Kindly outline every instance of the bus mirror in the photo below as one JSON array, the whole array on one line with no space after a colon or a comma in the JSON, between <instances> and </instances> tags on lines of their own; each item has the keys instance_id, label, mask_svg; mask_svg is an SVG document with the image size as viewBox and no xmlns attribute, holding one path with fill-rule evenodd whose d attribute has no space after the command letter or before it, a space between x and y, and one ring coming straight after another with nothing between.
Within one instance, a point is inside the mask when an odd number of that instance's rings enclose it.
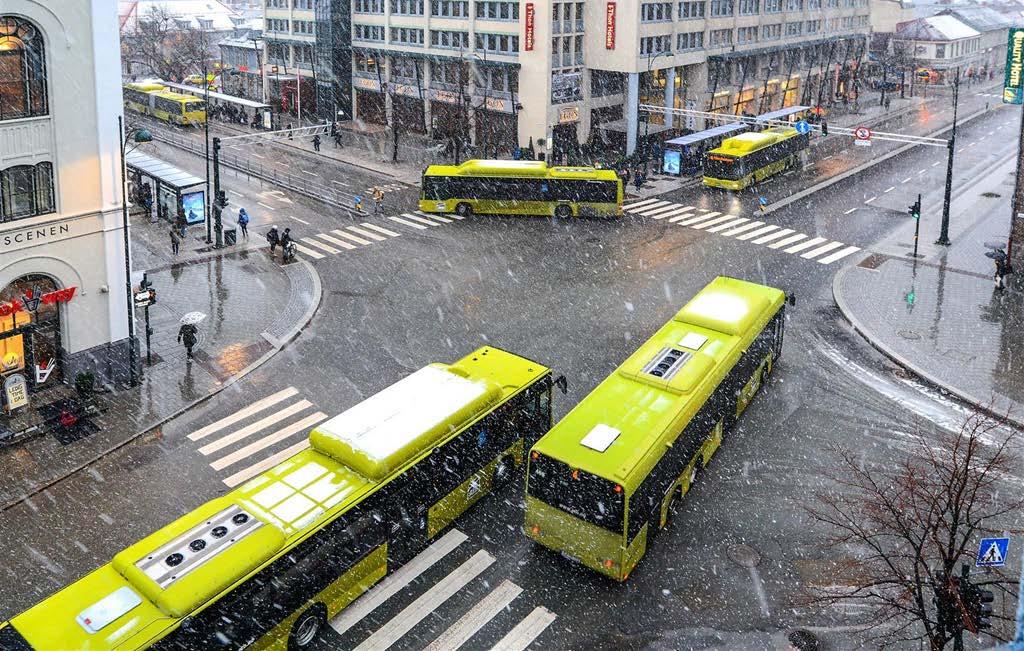
<instances>
[{"instance_id":1,"label":"bus mirror","mask_svg":"<svg viewBox=\"0 0 1024 651\"><path fill-rule=\"evenodd\" d=\"M553 383L556 386L561 390L563 394L567 394L567 381L564 375L555 379Z\"/></svg>"},{"instance_id":2,"label":"bus mirror","mask_svg":"<svg viewBox=\"0 0 1024 651\"><path fill-rule=\"evenodd\" d=\"M787 294L786 298L789 305L794 306L795 306L796 300L795 293L790 292L792 293Z\"/></svg>"}]
</instances>

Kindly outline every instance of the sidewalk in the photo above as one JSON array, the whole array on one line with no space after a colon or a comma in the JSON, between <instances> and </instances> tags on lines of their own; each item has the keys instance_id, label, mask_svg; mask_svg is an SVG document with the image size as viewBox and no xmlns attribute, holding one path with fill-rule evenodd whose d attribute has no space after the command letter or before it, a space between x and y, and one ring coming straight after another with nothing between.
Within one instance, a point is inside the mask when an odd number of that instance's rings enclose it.
<instances>
[{"instance_id":1,"label":"sidewalk","mask_svg":"<svg viewBox=\"0 0 1024 651\"><path fill-rule=\"evenodd\" d=\"M192 227L177 259L170 255L169 223L150 224L135 218L132 222L134 268L145 269L157 293L157 303L149 308L152 363L147 365L144 309L136 310L142 383L134 389L97 396L102 413L89 419L94 427L76 429L80 438L57 431L46 432L0 451L0 475L6 478L0 487L0 510L5 509L157 427L231 385L267 361L301 331L314 315L321 298L320 278L309 263L299 260L284 266L255 244L218 252L210 249L198 227ZM184 347L176 341L180 316L191 311L202 311L208 317L199 324L199 338L192 363L187 362Z\"/></svg>"},{"instance_id":2,"label":"sidewalk","mask_svg":"<svg viewBox=\"0 0 1024 651\"><path fill-rule=\"evenodd\" d=\"M1007 289L1001 292L994 289L992 260L985 257L984 241L1006 241L1009 220L1015 162L1011 156L968 187L956 188L950 214L950 247L935 246L939 228L939 216L921 222L920 251L923 257L915 264L910 257L913 239L912 219L857 264L842 269L833 280L833 294L837 305L856 330L883 353L930 383L973 404L1010 417L1019 426L1024 426L1024 277L1010 275ZM925 200L926 205L941 206L941 188L934 190Z\"/></svg>"}]
</instances>

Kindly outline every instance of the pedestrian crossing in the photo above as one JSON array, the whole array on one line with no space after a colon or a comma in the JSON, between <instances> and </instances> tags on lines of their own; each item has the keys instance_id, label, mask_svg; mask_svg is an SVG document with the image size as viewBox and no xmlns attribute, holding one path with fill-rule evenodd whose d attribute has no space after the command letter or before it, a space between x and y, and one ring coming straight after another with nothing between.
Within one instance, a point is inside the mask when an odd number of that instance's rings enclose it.
<instances>
[{"instance_id":1,"label":"pedestrian crossing","mask_svg":"<svg viewBox=\"0 0 1024 651\"><path fill-rule=\"evenodd\" d=\"M331 255L337 255L345 251L354 250L393 238L401 235L400 230L424 231L434 227L465 219L460 216L452 214L443 216L414 211L395 216L387 216L387 226L397 226L401 228L390 228L367 222L359 224L299 238L295 241L297 253L312 260L319 260Z\"/></svg>"},{"instance_id":2,"label":"pedestrian crossing","mask_svg":"<svg viewBox=\"0 0 1024 651\"><path fill-rule=\"evenodd\" d=\"M678 226L683 226L759 245L823 264L831 264L859 251L859 247L821 237L814 237L789 229L744 217L682 205L658 199L645 199L624 205L624 211L631 214L669 222Z\"/></svg>"}]
</instances>

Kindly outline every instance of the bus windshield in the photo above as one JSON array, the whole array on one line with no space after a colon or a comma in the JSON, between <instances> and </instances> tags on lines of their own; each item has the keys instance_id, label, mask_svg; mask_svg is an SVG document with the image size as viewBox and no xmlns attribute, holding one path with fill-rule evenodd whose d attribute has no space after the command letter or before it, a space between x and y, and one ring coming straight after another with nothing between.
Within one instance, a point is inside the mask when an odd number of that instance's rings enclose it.
<instances>
[{"instance_id":1,"label":"bus windshield","mask_svg":"<svg viewBox=\"0 0 1024 651\"><path fill-rule=\"evenodd\" d=\"M623 528L624 506L623 491L607 480L570 467L562 462L538 453L531 458L528 483L528 493L539 500L583 520L620 534Z\"/></svg>"},{"instance_id":2,"label":"bus windshield","mask_svg":"<svg viewBox=\"0 0 1024 651\"><path fill-rule=\"evenodd\" d=\"M190 102L186 103L185 108L185 112L194 112L201 111L205 110L205 106L204 102Z\"/></svg>"},{"instance_id":3,"label":"bus windshield","mask_svg":"<svg viewBox=\"0 0 1024 651\"><path fill-rule=\"evenodd\" d=\"M728 179L735 180L743 177L743 160L728 156L724 156L716 154L708 155L704 163L704 176L719 179Z\"/></svg>"}]
</instances>

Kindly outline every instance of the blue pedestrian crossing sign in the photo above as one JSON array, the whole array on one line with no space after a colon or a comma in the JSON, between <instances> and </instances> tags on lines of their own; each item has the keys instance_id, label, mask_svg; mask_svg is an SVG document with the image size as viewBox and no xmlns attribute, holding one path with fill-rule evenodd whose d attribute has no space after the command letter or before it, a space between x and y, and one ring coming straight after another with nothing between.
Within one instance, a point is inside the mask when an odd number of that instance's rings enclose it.
<instances>
[{"instance_id":1,"label":"blue pedestrian crossing sign","mask_svg":"<svg viewBox=\"0 0 1024 651\"><path fill-rule=\"evenodd\" d=\"M801 120L795 123L794 127L799 134L805 134L809 133L812 129L806 120Z\"/></svg>"},{"instance_id":2,"label":"blue pedestrian crossing sign","mask_svg":"<svg viewBox=\"0 0 1024 651\"><path fill-rule=\"evenodd\" d=\"M978 567L997 567L1004 566L1008 549L1009 541L1009 537L1002 537L998 538L984 538L980 541L975 564Z\"/></svg>"}]
</instances>

